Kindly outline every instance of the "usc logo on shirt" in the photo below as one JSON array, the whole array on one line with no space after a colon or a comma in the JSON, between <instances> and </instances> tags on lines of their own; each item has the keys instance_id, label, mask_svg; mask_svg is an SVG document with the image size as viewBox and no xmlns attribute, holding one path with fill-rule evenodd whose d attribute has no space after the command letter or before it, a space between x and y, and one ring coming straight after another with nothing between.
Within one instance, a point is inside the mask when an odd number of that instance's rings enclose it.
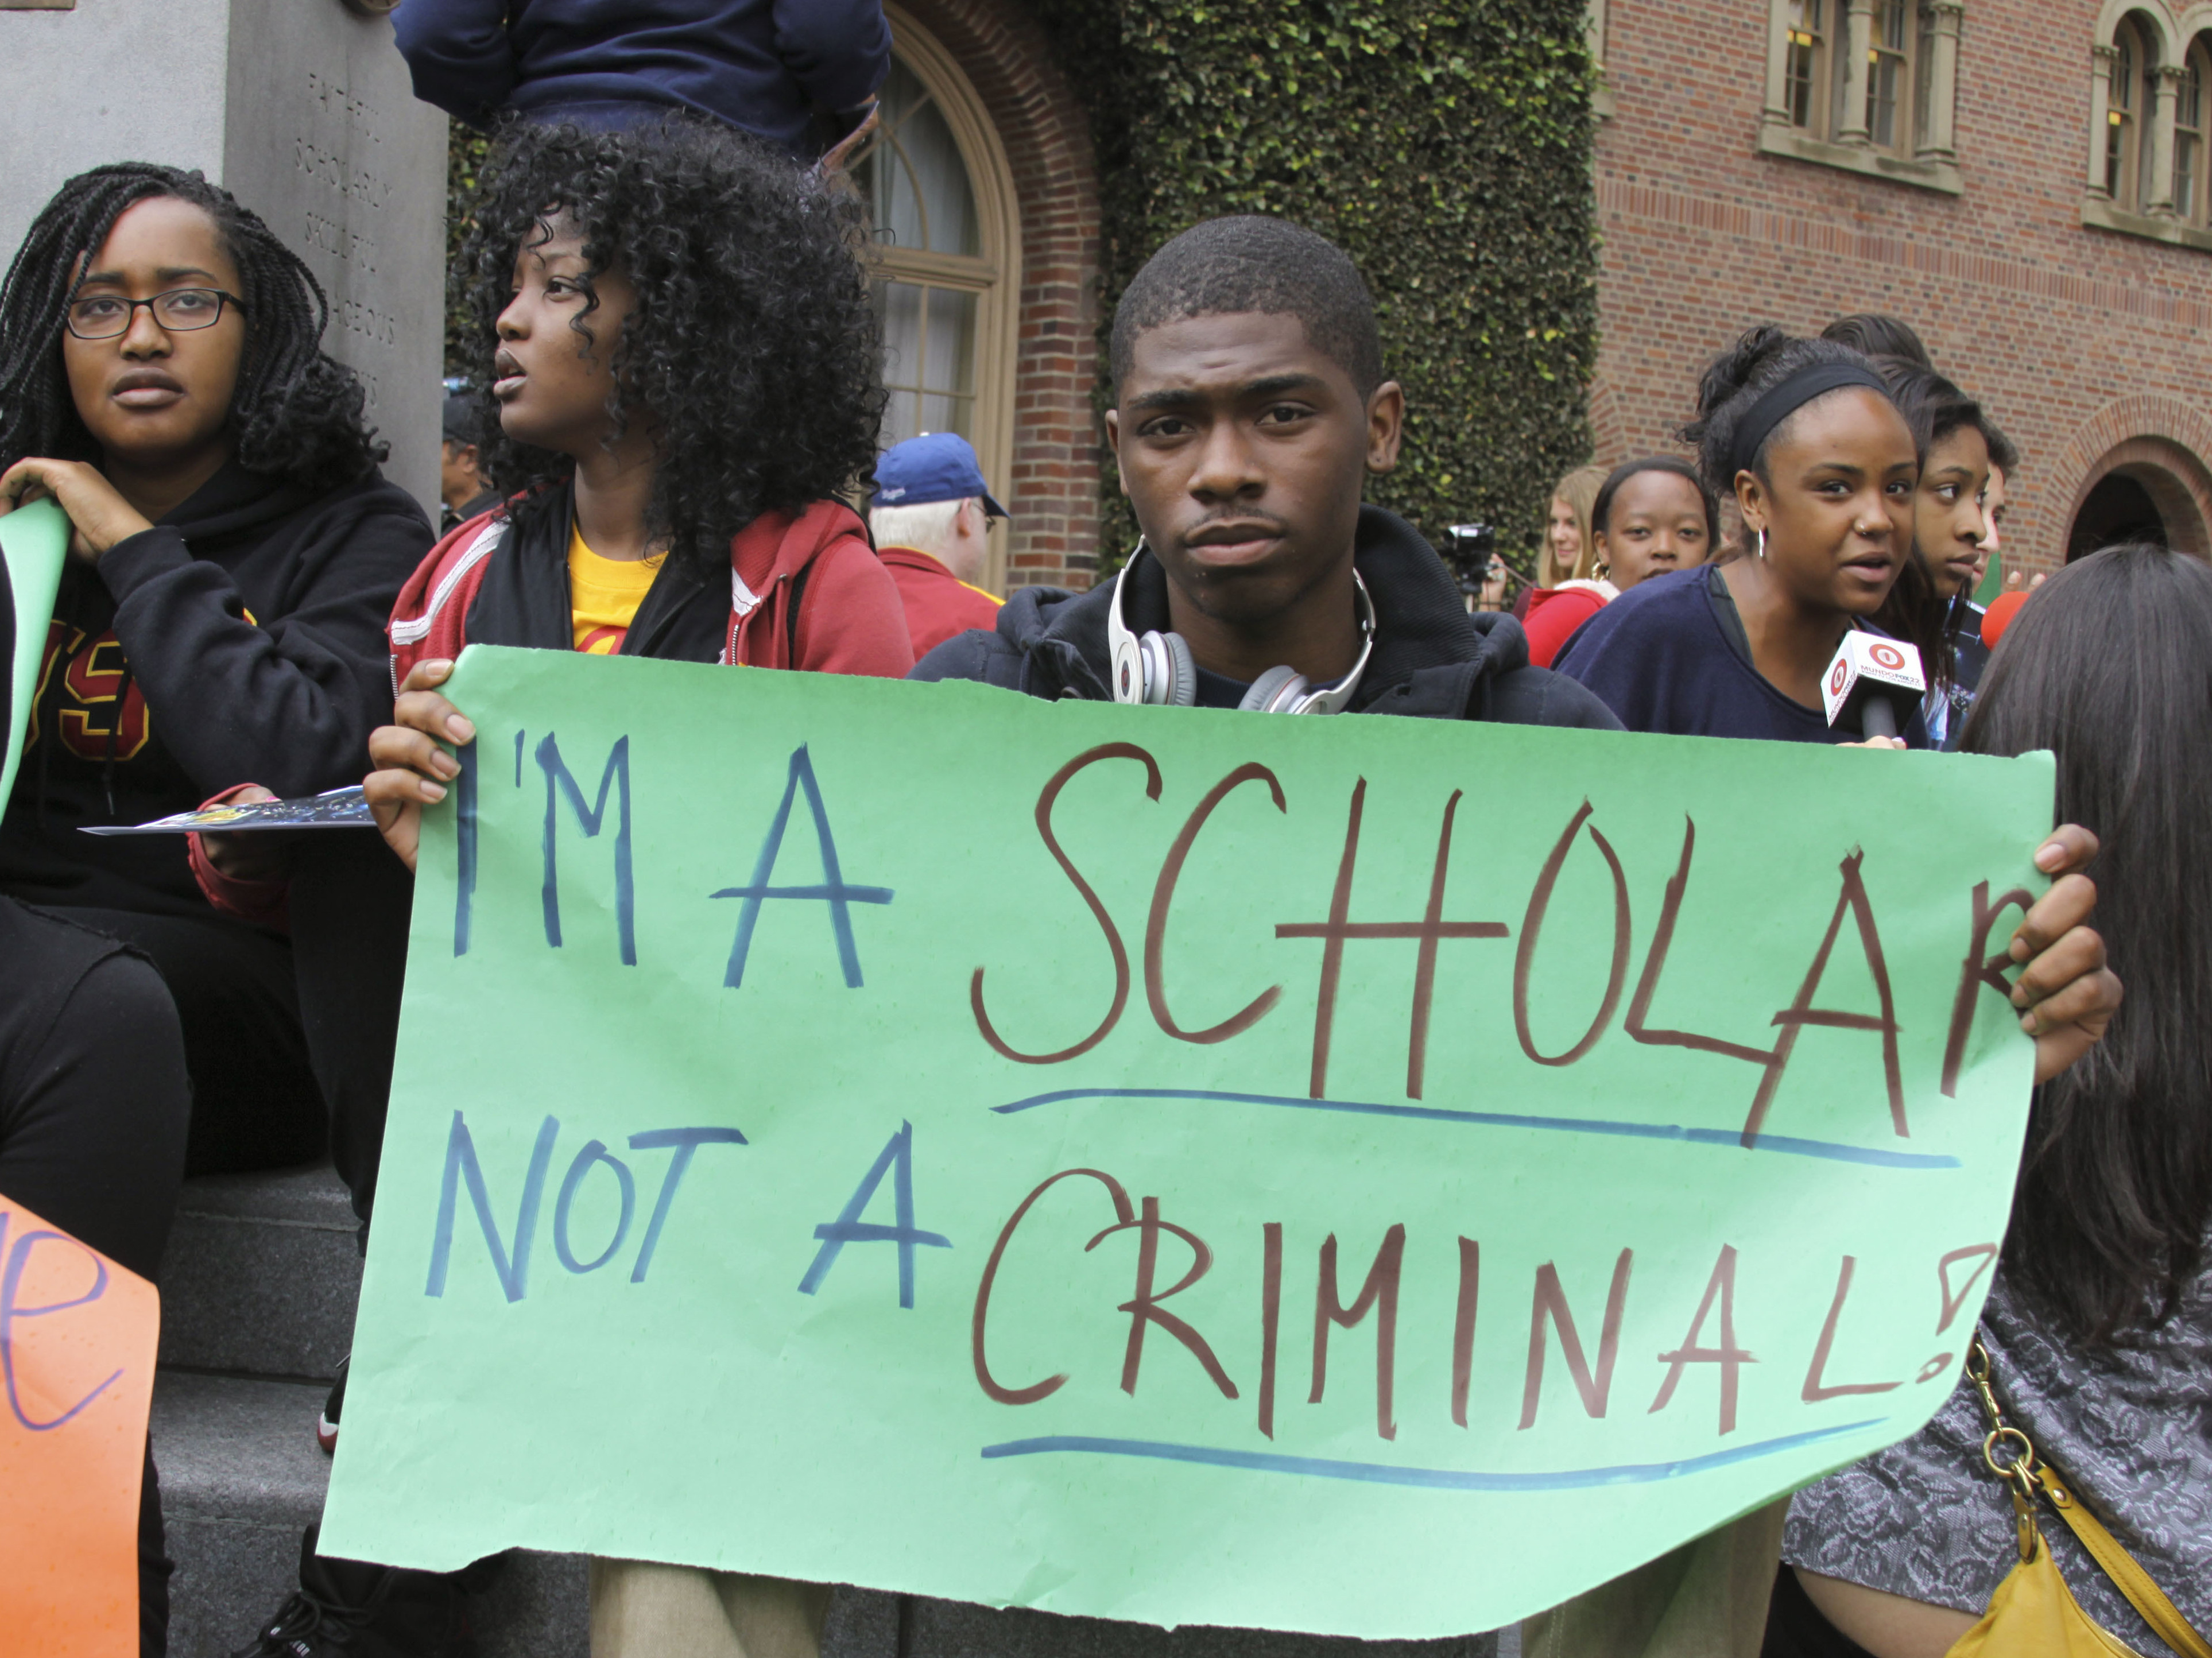
<instances>
[{"instance_id":1,"label":"usc logo on shirt","mask_svg":"<svg viewBox=\"0 0 2212 1658\"><path fill-rule=\"evenodd\" d=\"M58 619L51 621L27 746L41 736L40 718L51 707L59 742L73 755L93 762L134 758L150 738L150 720L141 689L130 674L120 647L112 629L94 638ZM58 664L62 664L58 694L48 701Z\"/></svg>"}]
</instances>

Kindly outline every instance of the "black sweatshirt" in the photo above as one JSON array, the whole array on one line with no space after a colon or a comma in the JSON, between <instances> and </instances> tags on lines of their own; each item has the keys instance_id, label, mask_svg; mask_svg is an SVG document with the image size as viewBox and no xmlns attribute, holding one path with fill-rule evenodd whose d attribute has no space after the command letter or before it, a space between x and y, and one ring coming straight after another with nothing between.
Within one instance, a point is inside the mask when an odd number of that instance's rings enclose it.
<instances>
[{"instance_id":1,"label":"black sweatshirt","mask_svg":"<svg viewBox=\"0 0 2212 1658\"><path fill-rule=\"evenodd\" d=\"M1376 608L1374 650L1350 704L1350 712L1612 730L1620 723L1597 698L1575 682L1530 664L1521 625L1503 613L1470 614L1437 554L1413 527L1382 508L1365 504L1359 512L1353 561ZM1111 700L1107 619L1124 572L1079 595L1049 587L1022 588L1000 610L995 631L970 630L935 647L909 675L916 680L976 680L1048 699ZM1166 578L1156 558L1137 566L1124 617L1134 633L1169 627Z\"/></svg>"},{"instance_id":2,"label":"black sweatshirt","mask_svg":"<svg viewBox=\"0 0 2212 1658\"><path fill-rule=\"evenodd\" d=\"M198 916L211 914L189 872L184 836L103 837L79 834L80 825L136 823L192 807L216 793L250 780L290 798L357 781L367 770L366 739L392 707L384 629L400 586L434 541L414 499L376 475L318 494L232 464L150 530L118 543L91 568L71 558L64 573L18 776L0 827L0 891L39 902Z\"/></svg>"}]
</instances>

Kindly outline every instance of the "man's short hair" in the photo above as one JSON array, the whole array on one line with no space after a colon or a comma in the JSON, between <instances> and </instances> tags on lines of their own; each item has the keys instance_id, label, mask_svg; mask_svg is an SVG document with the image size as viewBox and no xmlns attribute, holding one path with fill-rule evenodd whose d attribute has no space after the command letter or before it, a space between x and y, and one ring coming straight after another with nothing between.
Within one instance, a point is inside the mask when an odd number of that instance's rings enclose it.
<instances>
[{"instance_id":1,"label":"man's short hair","mask_svg":"<svg viewBox=\"0 0 2212 1658\"><path fill-rule=\"evenodd\" d=\"M1362 399L1369 396L1384 378L1371 295L1350 258L1329 240L1292 222L1269 216L1245 215L1205 221L1169 240L1144 264L1119 301L1111 333L1111 370L1117 383L1127 378L1138 335L1173 321L1205 316L1256 313L1298 318L1310 343L1343 367Z\"/></svg>"}]
</instances>

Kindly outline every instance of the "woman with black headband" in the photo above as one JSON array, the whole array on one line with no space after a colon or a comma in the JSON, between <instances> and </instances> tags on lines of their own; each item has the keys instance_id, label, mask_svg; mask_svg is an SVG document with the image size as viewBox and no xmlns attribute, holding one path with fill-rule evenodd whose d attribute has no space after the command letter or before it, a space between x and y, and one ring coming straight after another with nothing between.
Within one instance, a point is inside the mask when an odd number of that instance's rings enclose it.
<instances>
[{"instance_id":1,"label":"woman with black headband","mask_svg":"<svg viewBox=\"0 0 2212 1658\"><path fill-rule=\"evenodd\" d=\"M1823 711L1820 683L1844 635L1881 609L1910 553L1918 455L1913 434L1871 362L1840 343L1793 337L1769 325L1753 330L1706 369L1696 416L1680 435L1698 448L1698 468L1710 489L1735 499L1752 550L1720 563L1650 579L1601 612L1569 644L1554 665L1594 690L1634 731L1831 743L1859 740L1857 728L1830 726ZM1916 713L1899 742L1922 747L1926 729Z\"/></svg>"}]
</instances>

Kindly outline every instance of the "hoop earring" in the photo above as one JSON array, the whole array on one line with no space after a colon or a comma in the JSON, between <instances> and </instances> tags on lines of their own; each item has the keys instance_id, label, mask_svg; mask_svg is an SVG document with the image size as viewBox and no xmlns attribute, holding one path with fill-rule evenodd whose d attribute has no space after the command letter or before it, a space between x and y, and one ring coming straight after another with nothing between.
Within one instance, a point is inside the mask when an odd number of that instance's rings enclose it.
<instances>
[{"instance_id":1,"label":"hoop earring","mask_svg":"<svg viewBox=\"0 0 2212 1658\"><path fill-rule=\"evenodd\" d=\"M1758 538L1756 552L1759 559L1764 562L1767 557L1767 537L1765 529L1762 526L1757 532Z\"/></svg>"}]
</instances>

